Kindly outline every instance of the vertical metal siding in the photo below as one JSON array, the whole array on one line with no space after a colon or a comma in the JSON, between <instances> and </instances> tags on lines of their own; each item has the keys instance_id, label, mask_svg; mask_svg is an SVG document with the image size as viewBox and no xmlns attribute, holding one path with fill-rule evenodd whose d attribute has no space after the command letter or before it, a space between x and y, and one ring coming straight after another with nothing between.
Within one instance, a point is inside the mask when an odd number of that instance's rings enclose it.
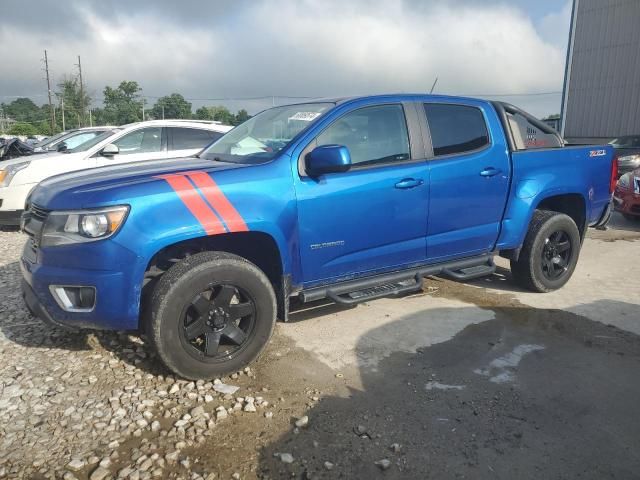
<instances>
[{"instance_id":1,"label":"vertical metal siding","mask_svg":"<svg viewBox=\"0 0 640 480\"><path fill-rule=\"evenodd\" d=\"M564 118L564 136L571 139L590 138L611 138L622 135L640 133L640 0L581 0L576 4L573 47L568 60L570 64L567 69L570 74L566 84Z\"/></svg>"}]
</instances>

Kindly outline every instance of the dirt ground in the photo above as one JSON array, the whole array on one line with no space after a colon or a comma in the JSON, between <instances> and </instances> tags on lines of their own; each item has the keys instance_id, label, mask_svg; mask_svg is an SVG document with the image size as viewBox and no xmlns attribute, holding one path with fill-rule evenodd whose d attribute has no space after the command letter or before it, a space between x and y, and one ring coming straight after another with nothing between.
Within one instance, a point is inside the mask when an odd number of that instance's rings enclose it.
<instances>
[{"instance_id":1,"label":"dirt ground","mask_svg":"<svg viewBox=\"0 0 640 480\"><path fill-rule=\"evenodd\" d=\"M512 282L505 262L492 277L465 284L430 277L422 294L375 301L347 309L324 303L296 308L289 323L278 325L271 345L250 371L221 381L241 387L234 396L215 393L213 384L192 384L175 379L159 366L142 340L122 334L82 334L72 337L34 322L19 304L16 265L18 246L3 255L0 289L5 304L0 307L0 421L0 474L14 478L288 478L367 479L372 478L625 479L640 478L640 280L636 270L640 247L640 225L615 216L610 230L589 232L575 276L563 290L543 295L520 291ZM242 411L248 395L268 401L253 412ZM225 405L229 415L217 419L215 410ZM10 233L10 242L20 243L19 233ZM190 411L185 426L175 426ZM86 413L105 410L97 419ZM81 413L64 414L74 405ZM61 426L61 419L77 417Z\"/></svg>"}]
</instances>

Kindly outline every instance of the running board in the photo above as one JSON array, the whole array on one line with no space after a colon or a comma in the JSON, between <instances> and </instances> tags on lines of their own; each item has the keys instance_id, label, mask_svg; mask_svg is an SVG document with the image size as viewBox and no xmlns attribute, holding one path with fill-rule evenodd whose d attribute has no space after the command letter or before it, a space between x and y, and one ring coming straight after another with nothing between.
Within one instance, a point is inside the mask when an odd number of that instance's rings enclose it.
<instances>
[{"instance_id":1,"label":"running board","mask_svg":"<svg viewBox=\"0 0 640 480\"><path fill-rule=\"evenodd\" d=\"M433 275L443 275L450 276L456 279L469 279L491 274L496 270L493 261L493 253L479 256L438 264L428 265L406 270L382 274L310 288L301 291L298 298L304 303L315 301L328 298L338 303L351 305L360 302L418 290L422 287L422 277Z\"/></svg>"},{"instance_id":2,"label":"running board","mask_svg":"<svg viewBox=\"0 0 640 480\"><path fill-rule=\"evenodd\" d=\"M335 293L331 290L327 290L327 297L336 303L347 305L352 305L376 299L422 290L423 284L423 279L420 275L415 277L393 283L387 283L381 284L344 294L339 294Z\"/></svg>"},{"instance_id":3,"label":"running board","mask_svg":"<svg viewBox=\"0 0 640 480\"><path fill-rule=\"evenodd\" d=\"M454 270L447 268L443 269L442 274L452 279L462 281L466 281L493 274L497 269L492 257L486 264Z\"/></svg>"}]
</instances>

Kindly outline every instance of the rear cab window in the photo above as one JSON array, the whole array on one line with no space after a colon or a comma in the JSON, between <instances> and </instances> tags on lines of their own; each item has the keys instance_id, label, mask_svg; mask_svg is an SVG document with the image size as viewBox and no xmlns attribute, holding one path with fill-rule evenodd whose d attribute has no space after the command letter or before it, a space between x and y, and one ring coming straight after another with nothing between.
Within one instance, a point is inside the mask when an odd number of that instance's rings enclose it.
<instances>
[{"instance_id":1,"label":"rear cab window","mask_svg":"<svg viewBox=\"0 0 640 480\"><path fill-rule=\"evenodd\" d=\"M431 137L434 157L468 153L482 149L490 145L490 139L484 116L480 109L473 106L454 104L426 103L424 106Z\"/></svg>"},{"instance_id":2,"label":"rear cab window","mask_svg":"<svg viewBox=\"0 0 640 480\"><path fill-rule=\"evenodd\" d=\"M529 118L522 114L517 112L507 112L506 116L513 138L517 150L523 150L547 148L555 148L562 147L563 145L558 134L545 132Z\"/></svg>"}]
</instances>

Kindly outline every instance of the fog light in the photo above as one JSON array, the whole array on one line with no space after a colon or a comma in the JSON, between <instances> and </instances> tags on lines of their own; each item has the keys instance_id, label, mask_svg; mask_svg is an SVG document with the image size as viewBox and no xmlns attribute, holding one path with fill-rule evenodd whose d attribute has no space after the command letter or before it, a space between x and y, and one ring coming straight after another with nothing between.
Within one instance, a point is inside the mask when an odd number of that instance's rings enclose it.
<instances>
[{"instance_id":1,"label":"fog light","mask_svg":"<svg viewBox=\"0 0 640 480\"><path fill-rule=\"evenodd\" d=\"M89 312L94 309L96 301L96 291L95 287L89 286L65 286L51 285L49 288L52 295L56 301L60 308L68 312Z\"/></svg>"}]
</instances>

